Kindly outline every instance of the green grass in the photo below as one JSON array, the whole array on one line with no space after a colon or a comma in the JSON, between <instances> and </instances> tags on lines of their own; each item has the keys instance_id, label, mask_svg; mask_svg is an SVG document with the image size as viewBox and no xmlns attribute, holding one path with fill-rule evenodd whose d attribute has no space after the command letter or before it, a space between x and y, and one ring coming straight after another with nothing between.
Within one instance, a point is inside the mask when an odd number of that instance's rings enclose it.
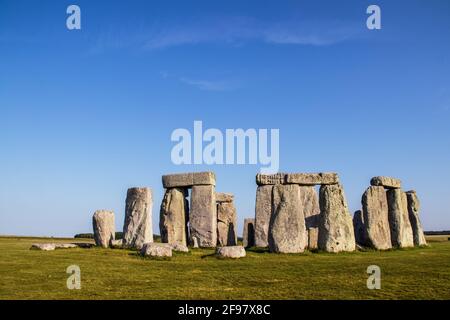
<instances>
[{"instance_id":1,"label":"green grass","mask_svg":"<svg viewBox=\"0 0 450 320\"><path fill-rule=\"evenodd\" d=\"M431 242L429 247L381 252L371 251L340 254L310 253L290 255L272 254L255 250L247 252L247 257L236 261L218 259L213 256L214 250L195 249L188 253L175 253L171 260L154 260L142 258L131 250L88 248L64 249L46 252L29 249L33 242L73 242L74 239L51 239L0 237L0 299L450 299L450 241ZM74 263L81 268L81 290L67 290L66 285L66 268ZM366 268L373 264L381 267L381 290L368 290L366 286Z\"/></svg>"}]
</instances>

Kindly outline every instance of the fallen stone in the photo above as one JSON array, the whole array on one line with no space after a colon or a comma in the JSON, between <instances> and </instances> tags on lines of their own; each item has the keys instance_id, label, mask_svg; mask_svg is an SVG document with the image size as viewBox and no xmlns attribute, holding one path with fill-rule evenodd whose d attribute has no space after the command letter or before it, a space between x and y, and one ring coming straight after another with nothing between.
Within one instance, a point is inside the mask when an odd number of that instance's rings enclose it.
<instances>
[{"instance_id":1,"label":"fallen stone","mask_svg":"<svg viewBox=\"0 0 450 320\"><path fill-rule=\"evenodd\" d=\"M300 193L300 186L296 185L275 185L273 191L273 214L270 222L269 231L269 251L279 253L302 253L307 245L307 237L305 223L305 218L303 214Z\"/></svg>"},{"instance_id":2,"label":"fallen stone","mask_svg":"<svg viewBox=\"0 0 450 320\"><path fill-rule=\"evenodd\" d=\"M272 196L273 186L271 185L267 185L263 186L258 186L256 193L255 216L255 247L268 247L268 242L269 226L272 213L272 204L273 194Z\"/></svg>"},{"instance_id":3,"label":"fallen stone","mask_svg":"<svg viewBox=\"0 0 450 320\"><path fill-rule=\"evenodd\" d=\"M163 243L157 243L152 242L143 244L141 249L140 252L142 256L151 257L172 257L172 249L171 245Z\"/></svg>"},{"instance_id":4,"label":"fallen stone","mask_svg":"<svg viewBox=\"0 0 450 320\"><path fill-rule=\"evenodd\" d=\"M217 203L224 202L233 202L234 199L234 195L230 193L226 193L216 192L216 201Z\"/></svg>"},{"instance_id":5,"label":"fallen stone","mask_svg":"<svg viewBox=\"0 0 450 320\"><path fill-rule=\"evenodd\" d=\"M392 189L401 188L401 180L395 178L383 176L376 176L378 177L373 177L370 182L371 185L374 186L381 186L388 189Z\"/></svg>"},{"instance_id":6,"label":"fallen stone","mask_svg":"<svg viewBox=\"0 0 450 320\"><path fill-rule=\"evenodd\" d=\"M215 189L213 185L197 185L192 187L191 198L191 205L189 221L190 229L191 244L195 246L196 244L200 247L216 247L217 243L217 210L215 198Z\"/></svg>"},{"instance_id":7,"label":"fallen stone","mask_svg":"<svg viewBox=\"0 0 450 320\"><path fill-rule=\"evenodd\" d=\"M242 258L246 256L246 252L243 246L225 246L223 247L218 247L216 250L216 256L219 258L234 258L232 259Z\"/></svg>"},{"instance_id":8,"label":"fallen stone","mask_svg":"<svg viewBox=\"0 0 450 320\"><path fill-rule=\"evenodd\" d=\"M413 231L409 219L408 209L407 198L406 194L400 189L392 189L387 191L388 208L388 212L391 235L392 246L401 248L410 247L414 247Z\"/></svg>"},{"instance_id":9,"label":"fallen stone","mask_svg":"<svg viewBox=\"0 0 450 320\"><path fill-rule=\"evenodd\" d=\"M215 186L216 180L214 172L197 172L193 173L185 173L177 174L163 175L162 178L163 187L166 188L187 187L191 187L195 185L211 185Z\"/></svg>"},{"instance_id":10,"label":"fallen stone","mask_svg":"<svg viewBox=\"0 0 450 320\"><path fill-rule=\"evenodd\" d=\"M174 243L170 244L173 251L180 252L189 252L189 250L187 246L179 243Z\"/></svg>"},{"instance_id":11,"label":"fallen stone","mask_svg":"<svg viewBox=\"0 0 450 320\"><path fill-rule=\"evenodd\" d=\"M233 202L219 202L217 205L217 238L219 246L233 246L237 244L237 234L236 230L237 224L237 220L236 209Z\"/></svg>"},{"instance_id":12,"label":"fallen stone","mask_svg":"<svg viewBox=\"0 0 450 320\"><path fill-rule=\"evenodd\" d=\"M328 185L335 184L339 183L338 173L291 173L286 176L286 183L291 184L297 184L306 186L323 185Z\"/></svg>"},{"instance_id":13,"label":"fallen stone","mask_svg":"<svg viewBox=\"0 0 450 320\"><path fill-rule=\"evenodd\" d=\"M37 250L48 251L52 251L56 249L56 245L53 243L35 243L34 245L33 243L30 249Z\"/></svg>"},{"instance_id":14,"label":"fallen stone","mask_svg":"<svg viewBox=\"0 0 450 320\"><path fill-rule=\"evenodd\" d=\"M319 249L328 252L354 251L356 248L352 219L349 213L348 207L343 188L340 184L335 184L331 185L325 185L321 186L319 194L320 211L321 211L319 223L319 234L318 245Z\"/></svg>"},{"instance_id":15,"label":"fallen stone","mask_svg":"<svg viewBox=\"0 0 450 320\"><path fill-rule=\"evenodd\" d=\"M386 250L392 248L388 212L388 206L386 192L382 186L370 186L365 192L362 197L362 209L364 225L365 230L364 234L367 246L379 250Z\"/></svg>"},{"instance_id":16,"label":"fallen stone","mask_svg":"<svg viewBox=\"0 0 450 320\"><path fill-rule=\"evenodd\" d=\"M188 213L188 204L186 198L188 194L186 189L174 188L166 190L161 206L160 213L160 223L159 223L161 238L161 242L173 244L178 243L187 246L187 234L186 230L187 224L186 217Z\"/></svg>"},{"instance_id":17,"label":"fallen stone","mask_svg":"<svg viewBox=\"0 0 450 320\"><path fill-rule=\"evenodd\" d=\"M111 211L103 210L99 210L94 213L93 220L93 224L94 238L96 245L105 248L109 248L111 241L115 239L115 224L114 213Z\"/></svg>"},{"instance_id":18,"label":"fallen stone","mask_svg":"<svg viewBox=\"0 0 450 320\"><path fill-rule=\"evenodd\" d=\"M318 248L317 242L318 240L318 226L320 213L320 209L318 197L315 187L311 186L300 186L300 191L301 209L305 218L305 222L307 231L307 244L308 249L313 250Z\"/></svg>"},{"instance_id":19,"label":"fallen stone","mask_svg":"<svg viewBox=\"0 0 450 320\"><path fill-rule=\"evenodd\" d=\"M414 245L419 246L423 246L427 244L422 226L419 216L420 206L420 202L415 191L407 191L406 194L408 203L408 207L409 219L412 227L413 235Z\"/></svg>"},{"instance_id":20,"label":"fallen stone","mask_svg":"<svg viewBox=\"0 0 450 320\"><path fill-rule=\"evenodd\" d=\"M253 218L246 218L248 219L244 219L243 241L243 246L246 248L255 246L255 219Z\"/></svg>"},{"instance_id":21,"label":"fallen stone","mask_svg":"<svg viewBox=\"0 0 450 320\"><path fill-rule=\"evenodd\" d=\"M152 192L150 188L130 188L127 192L126 203L125 218L123 230L123 247L141 249L144 243L153 242L152 219L152 208L153 204L152 197Z\"/></svg>"}]
</instances>

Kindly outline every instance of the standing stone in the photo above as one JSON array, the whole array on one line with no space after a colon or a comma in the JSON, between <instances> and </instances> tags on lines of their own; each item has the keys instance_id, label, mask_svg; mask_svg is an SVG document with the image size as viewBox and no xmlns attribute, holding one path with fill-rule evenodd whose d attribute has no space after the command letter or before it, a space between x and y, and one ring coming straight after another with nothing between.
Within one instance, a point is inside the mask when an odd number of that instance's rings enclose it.
<instances>
[{"instance_id":1,"label":"standing stone","mask_svg":"<svg viewBox=\"0 0 450 320\"><path fill-rule=\"evenodd\" d=\"M301 209L305 218L305 222L307 231L307 245L308 249L313 250L318 248L317 244L318 238L318 226L320 213L320 209L319 202L317 194L315 187L311 186L300 186Z\"/></svg>"},{"instance_id":2,"label":"standing stone","mask_svg":"<svg viewBox=\"0 0 450 320\"><path fill-rule=\"evenodd\" d=\"M131 248L141 249L144 243L153 242L152 219L152 208L153 204L152 199L152 191L148 188L130 188L127 192L126 203L125 218L123 230L123 246Z\"/></svg>"},{"instance_id":3,"label":"standing stone","mask_svg":"<svg viewBox=\"0 0 450 320\"><path fill-rule=\"evenodd\" d=\"M353 226L352 219L349 213L348 207L343 188L340 184L335 184L333 185L325 185L321 186L319 194L320 211L321 211L319 222L319 234L318 245L319 249L328 252L354 251L356 247Z\"/></svg>"},{"instance_id":4,"label":"standing stone","mask_svg":"<svg viewBox=\"0 0 450 320\"><path fill-rule=\"evenodd\" d=\"M216 247L217 243L217 211L215 197L215 189L213 185L202 185L200 186L193 186L191 196L190 221L190 241L193 246L206 247Z\"/></svg>"},{"instance_id":5,"label":"standing stone","mask_svg":"<svg viewBox=\"0 0 450 320\"><path fill-rule=\"evenodd\" d=\"M186 213L188 209L186 200L187 190L178 188L172 188L166 190L160 209L160 223L159 223L161 238L161 242L165 243L174 244L178 243L185 246L187 245L186 230Z\"/></svg>"},{"instance_id":6,"label":"standing stone","mask_svg":"<svg viewBox=\"0 0 450 320\"><path fill-rule=\"evenodd\" d=\"M300 192L300 186L296 185L275 185L273 189L273 206L274 210L269 227L269 251L279 253L302 253L307 245L307 239L305 223L305 218L303 214Z\"/></svg>"},{"instance_id":7,"label":"standing stone","mask_svg":"<svg viewBox=\"0 0 450 320\"><path fill-rule=\"evenodd\" d=\"M237 243L237 235L236 231L237 221L236 209L233 202L218 202L217 205L217 238L219 246L235 246Z\"/></svg>"},{"instance_id":8,"label":"standing stone","mask_svg":"<svg viewBox=\"0 0 450 320\"><path fill-rule=\"evenodd\" d=\"M420 204L419 200L415 191L406 192L408 204L408 208L409 218L411 224L413 235L414 245L419 246L427 245L423 229L419 218Z\"/></svg>"},{"instance_id":9,"label":"standing stone","mask_svg":"<svg viewBox=\"0 0 450 320\"><path fill-rule=\"evenodd\" d=\"M108 248L111 244L114 239L115 241L115 223L114 214L112 211L102 210L97 210L93 216L93 224L94 238L96 245L104 248Z\"/></svg>"},{"instance_id":10,"label":"standing stone","mask_svg":"<svg viewBox=\"0 0 450 320\"><path fill-rule=\"evenodd\" d=\"M362 197L362 207L364 226L365 230L364 234L366 238L366 245L379 250L386 250L392 248L388 212L388 206L386 192L383 186L370 186L365 192Z\"/></svg>"},{"instance_id":11,"label":"standing stone","mask_svg":"<svg viewBox=\"0 0 450 320\"><path fill-rule=\"evenodd\" d=\"M362 212L361 210L357 210L354 214L353 219L353 223L355 238L356 243L361 246L367 246L367 242L366 229L364 225L364 221Z\"/></svg>"},{"instance_id":12,"label":"standing stone","mask_svg":"<svg viewBox=\"0 0 450 320\"><path fill-rule=\"evenodd\" d=\"M244 219L243 241L243 245L246 249L247 248L255 246L255 219L253 218L246 218L248 219Z\"/></svg>"},{"instance_id":13,"label":"standing stone","mask_svg":"<svg viewBox=\"0 0 450 320\"><path fill-rule=\"evenodd\" d=\"M271 217L272 211L272 197L273 185L266 185L262 186L258 186L256 193L255 216L255 247L268 247L268 241L269 225Z\"/></svg>"},{"instance_id":14,"label":"standing stone","mask_svg":"<svg viewBox=\"0 0 450 320\"><path fill-rule=\"evenodd\" d=\"M399 189L392 189L387 191L387 197L388 201L389 221L391 233L392 246L401 248L408 247L413 247L414 245L413 233L409 219L408 211L407 198L406 193Z\"/></svg>"}]
</instances>

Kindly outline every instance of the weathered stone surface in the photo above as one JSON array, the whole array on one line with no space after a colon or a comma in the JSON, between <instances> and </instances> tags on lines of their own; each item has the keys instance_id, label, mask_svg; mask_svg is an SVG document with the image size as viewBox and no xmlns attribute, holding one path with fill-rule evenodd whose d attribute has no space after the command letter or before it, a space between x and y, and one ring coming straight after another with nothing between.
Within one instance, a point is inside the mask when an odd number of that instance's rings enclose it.
<instances>
[{"instance_id":1,"label":"weathered stone surface","mask_svg":"<svg viewBox=\"0 0 450 320\"><path fill-rule=\"evenodd\" d=\"M243 246L246 248L255 246L255 219L253 218L246 218L248 219L244 219L243 239Z\"/></svg>"},{"instance_id":2,"label":"weathered stone surface","mask_svg":"<svg viewBox=\"0 0 450 320\"><path fill-rule=\"evenodd\" d=\"M256 174L256 183L261 186L264 185L289 184L296 184L308 186L321 185L335 184L339 183L339 179L337 173L279 173L275 174Z\"/></svg>"},{"instance_id":3,"label":"weathered stone surface","mask_svg":"<svg viewBox=\"0 0 450 320\"><path fill-rule=\"evenodd\" d=\"M189 250L187 246L179 243L172 243L174 244L170 244L173 251L180 252L189 252Z\"/></svg>"},{"instance_id":4,"label":"weathered stone surface","mask_svg":"<svg viewBox=\"0 0 450 320\"><path fill-rule=\"evenodd\" d=\"M237 234L236 230L237 226L237 219L236 210L233 202L219 202L217 205L217 238L219 246L233 246L237 244Z\"/></svg>"},{"instance_id":5,"label":"weathered stone surface","mask_svg":"<svg viewBox=\"0 0 450 320\"><path fill-rule=\"evenodd\" d=\"M224 202L233 202L234 198L234 195L230 193L226 193L216 192L216 201L217 203Z\"/></svg>"},{"instance_id":6,"label":"weathered stone surface","mask_svg":"<svg viewBox=\"0 0 450 320\"><path fill-rule=\"evenodd\" d=\"M418 246L427 245L427 244L422 226L419 216L420 208L420 202L415 191L406 192L408 204L408 208L409 218L411 224L413 235L414 245Z\"/></svg>"},{"instance_id":7,"label":"weathered stone surface","mask_svg":"<svg viewBox=\"0 0 450 320\"><path fill-rule=\"evenodd\" d=\"M275 185L273 191L273 212L269 227L269 251L279 253L296 253L303 252L307 244L307 237L305 223L305 218L303 214L300 192L300 186L296 185Z\"/></svg>"},{"instance_id":8,"label":"weathered stone surface","mask_svg":"<svg viewBox=\"0 0 450 320\"><path fill-rule=\"evenodd\" d=\"M348 207L343 188L340 184L335 184L331 185L325 185L321 186L319 194L320 211L321 211L319 222L319 234L318 245L319 249L328 252L354 251L356 247L352 219L349 213Z\"/></svg>"},{"instance_id":9,"label":"weathered stone surface","mask_svg":"<svg viewBox=\"0 0 450 320\"><path fill-rule=\"evenodd\" d=\"M383 186L384 188L391 189L401 188L401 180L395 178L383 176L376 176L378 177L373 177L370 182L371 185L374 186Z\"/></svg>"},{"instance_id":10,"label":"weathered stone surface","mask_svg":"<svg viewBox=\"0 0 450 320\"><path fill-rule=\"evenodd\" d=\"M152 196L152 192L150 188L130 188L127 192L125 216L123 231L123 244L125 247L141 249L144 243L153 242L152 219L152 209L153 205Z\"/></svg>"},{"instance_id":11,"label":"weathered stone surface","mask_svg":"<svg viewBox=\"0 0 450 320\"><path fill-rule=\"evenodd\" d=\"M163 187L166 188L187 187L191 187L195 185L216 185L216 180L214 172L195 172L193 173L185 173L177 174L163 175L162 178Z\"/></svg>"},{"instance_id":12,"label":"weathered stone surface","mask_svg":"<svg viewBox=\"0 0 450 320\"><path fill-rule=\"evenodd\" d=\"M271 185L267 185L263 186L258 186L256 193L255 214L255 246L260 247L268 247L268 242L269 226L272 213L272 206L273 194L272 196L273 186Z\"/></svg>"},{"instance_id":13,"label":"weathered stone surface","mask_svg":"<svg viewBox=\"0 0 450 320\"><path fill-rule=\"evenodd\" d=\"M204 185L199 186L193 186L191 196L190 223L190 243L195 247L196 245L200 247L216 247L217 241L217 211L215 197L215 189L213 185Z\"/></svg>"},{"instance_id":14,"label":"weathered stone surface","mask_svg":"<svg viewBox=\"0 0 450 320\"><path fill-rule=\"evenodd\" d=\"M111 211L103 210L99 210L94 213L93 218L93 224L94 238L96 245L106 248L110 246L111 241L115 239L115 224L114 213Z\"/></svg>"},{"instance_id":15,"label":"weathered stone surface","mask_svg":"<svg viewBox=\"0 0 450 320\"><path fill-rule=\"evenodd\" d=\"M243 246L225 246L223 247L218 247L216 250L216 256L219 258L234 258L232 259L242 258L246 256L246 252Z\"/></svg>"},{"instance_id":16,"label":"weathered stone surface","mask_svg":"<svg viewBox=\"0 0 450 320\"><path fill-rule=\"evenodd\" d=\"M355 238L357 245L362 246L367 246L367 241L366 230L364 225L364 221L363 214L361 210L357 210L354 214L353 219L353 223Z\"/></svg>"},{"instance_id":17,"label":"weathered stone surface","mask_svg":"<svg viewBox=\"0 0 450 320\"><path fill-rule=\"evenodd\" d=\"M308 186L321 185L326 185L335 184L339 183L338 173L289 173L286 178L286 183L291 184L296 184Z\"/></svg>"},{"instance_id":18,"label":"weathered stone surface","mask_svg":"<svg viewBox=\"0 0 450 320\"><path fill-rule=\"evenodd\" d=\"M261 186L266 185L285 184L286 182L286 173L278 173L274 174L257 174L256 177L256 181L257 185Z\"/></svg>"},{"instance_id":19,"label":"weathered stone surface","mask_svg":"<svg viewBox=\"0 0 450 320\"><path fill-rule=\"evenodd\" d=\"M140 252L142 256L151 257L172 257L172 248L170 244L149 242L151 243L146 243L142 245Z\"/></svg>"},{"instance_id":20,"label":"weathered stone surface","mask_svg":"<svg viewBox=\"0 0 450 320\"><path fill-rule=\"evenodd\" d=\"M166 190L161 206L160 213L160 221L159 226L160 228L161 242L173 244L178 243L183 245L187 245L186 230L187 223L186 218L188 210L186 198L187 194L187 189L172 188Z\"/></svg>"},{"instance_id":21,"label":"weathered stone surface","mask_svg":"<svg viewBox=\"0 0 450 320\"><path fill-rule=\"evenodd\" d=\"M34 245L33 243L30 249L37 250L48 251L52 251L56 249L56 245L53 243L35 243Z\"/></svg>"},{"instance_id":22,"label":"weathered stone surface","mask_svg":"<svg viewBox=\"0 0 450 320\"><path fill-rule=\"evenodd\" d=\"M401 248L414 246L413 233L409 218L407 201L407 197L405 193L400 189L392 189L387 191L388 207L392 246Z\"/></svg>"},{"instance_id":23,"label":"weathered stone surface","mask_svg":"<svg viewBox=\"0 0 450 320\"><path fill-rule=\"evenodd\" d=\"M379 250L386 250L392 248L388 212L388 206L386 192L383 186L370 186L365 192L362 197L362 209L364 225L365 230L364 235L366 238L366 245Z\"/></svg>"},{"instance_id":24,"label":"weathered stone surface","mask_svg":"<svg viewBox=\"0 0 450 320\"><path fill-rule=\"evenodd\" d=\"M301 209L305 218L305 222L307 231L307 243L308 249L312 250L317 249L318 233L318 226L320 213L320 209L318 197L316 189L312 186L300 186L300 191Z\"/></svg>"}]
</instances>

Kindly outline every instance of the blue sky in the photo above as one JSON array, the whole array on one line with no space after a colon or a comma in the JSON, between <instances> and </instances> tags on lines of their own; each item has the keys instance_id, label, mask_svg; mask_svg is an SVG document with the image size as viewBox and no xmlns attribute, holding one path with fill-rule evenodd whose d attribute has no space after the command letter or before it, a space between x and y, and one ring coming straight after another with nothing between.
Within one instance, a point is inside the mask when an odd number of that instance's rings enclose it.
<instances>
[{"instance_id":1,"label":"blue sky","mask_svg":"<svg viewBox=\"0 0 450 320\"><path fill-rule=\"evenodd\" d=\"M154 190L153 229L158 234L159 208L163 193L160 175L175 172L213 170L217 176L217 190L235 193L240 234L244 217L253 217L256 186L254 180L260 165L173 165L170 157L172 130L179 128L193 129L193 120L202 120L205 128L256 128L280 129L280 172L339 172L352 212L360 208L360 198L373 175L390 175L402 179L405 190L416 189L422 202L422 222L427 230L450 229L450 125L450 2L446 1L172 1L0 1L0 234L71 236L76 233L90 231L93 211L102 208L115 210L118 231L122 228L127 187L148 186ZM382 30L371 31L366 28L366 7L378 3L382 12ZM69 31L66 27L66 7L75 3L81 7L82 30Z\"/></svg>"}]
</instances>

